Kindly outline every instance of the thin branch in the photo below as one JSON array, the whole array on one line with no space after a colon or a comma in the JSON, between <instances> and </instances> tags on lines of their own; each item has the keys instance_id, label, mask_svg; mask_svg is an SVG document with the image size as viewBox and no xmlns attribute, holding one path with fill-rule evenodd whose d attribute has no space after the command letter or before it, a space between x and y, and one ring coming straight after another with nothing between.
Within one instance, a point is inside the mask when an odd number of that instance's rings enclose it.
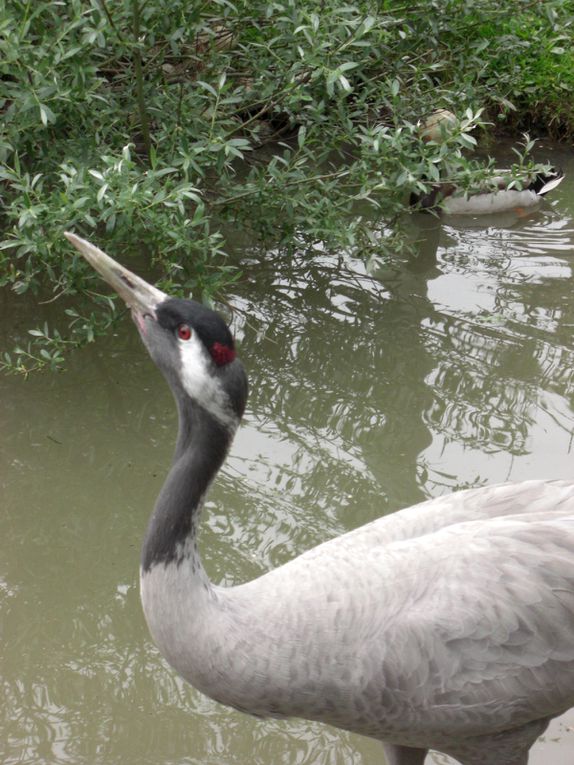
<instances>
[{"instance_id":1,"label":"thin branch","mask_svg":"<svg viewBox=\"0 0 574 765\"><path fill-rule=\"evenodd\" d=\"M139 0L132 0L132 6L134 46L133 60L136 83L136 94L138 105L142 135L146 154L149 162L151 155L152 146L149 125L149 118L145 101L143 82L143 73L141 51L139 46L140 28L140 11Z\"/></svg>"},{"instance_id":2,"label":"thin branch","mask_svg":"<svg viewBox=\"0 0 574 765\"><path fill-rule=\"evenodd\" d=\"M350 170L338 170L333 172L318 175L310 177L300 178L289 181L283 184L283 188L299 186L305 184L317 181L344 177L350 175ZM212 206L217 206L230 204L247 197L260 193L261 188L255 188L221 200L217 199L212 202Z\"/></svg>"},{"instance_id":3,"label":"thin branch","mask_svg":"<svg viewBox=\"0 0 574 765\"><path fill-rule=\"evenodd\" d=\"M105 15L110 25L114 31L119 41L123 43L125 42L123 36L119 30L116 26L114 22L110 12L107 6L106 0L99 0Z\"/></svg>"}]
</instances>

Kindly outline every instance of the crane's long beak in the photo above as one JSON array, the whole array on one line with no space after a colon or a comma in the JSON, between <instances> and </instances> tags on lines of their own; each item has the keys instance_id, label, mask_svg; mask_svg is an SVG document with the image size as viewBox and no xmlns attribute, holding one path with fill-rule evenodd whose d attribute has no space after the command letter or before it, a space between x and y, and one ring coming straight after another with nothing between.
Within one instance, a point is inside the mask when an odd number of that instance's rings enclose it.
<instances>
[{"instance_id":1,"label":"crane's long beak","mask_svg":"<svg viewBox=\"0 0 574 765\"><path fill-rule=\"evenodd\" d=\"M65 232L66 238L74 245L90 264L101 276L118 294L132 310L132 314L140 327L142 327L142 317L149 315L155 319L155 307L169 296L146 282L111 258L101 250L85 240L70 232Z\"/></svg>"}]
</instances>

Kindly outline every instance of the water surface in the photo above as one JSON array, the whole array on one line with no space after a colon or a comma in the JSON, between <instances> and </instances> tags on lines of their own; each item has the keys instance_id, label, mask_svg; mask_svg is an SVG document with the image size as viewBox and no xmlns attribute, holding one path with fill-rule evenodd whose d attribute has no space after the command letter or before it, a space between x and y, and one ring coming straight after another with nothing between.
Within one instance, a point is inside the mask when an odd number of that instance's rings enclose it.
<instances>
[{"instance_id":1,"label":"water surface","mask_svg":"<svg viewBox=\"0 0 574 765\"><path fill-rule=\"evenodd\" d=\"M424 215L407 222L420 254L381 268L373 280L358 260L320 251L291 259L247 249L241 254L245 276L230 300L240 351L250 377L251 393L245 422L207 504L201 541L207 569L214 579L232 584L256 576L315 544L401 507L460 488L508 480L573 477L574 381L574 161L556 146L546 149L570 174L546 205L527 216L436 222ZM0 661L3 701L0 710L0 761L5 765L339 765L380 764L379 744L305 721L257 721L209 701L174 677L151 644L140 610L137 587L139 548L148 516L170 459L177 420L169 393L126 318L113 335L74 355L66 374L0 379L0 614L3 634ZM533 751L532 765L567 765L574 759L573 714L557 721ZM53 309L3 295L0 307L1 332L7 344Z\"/></svg>"}]
</instances>

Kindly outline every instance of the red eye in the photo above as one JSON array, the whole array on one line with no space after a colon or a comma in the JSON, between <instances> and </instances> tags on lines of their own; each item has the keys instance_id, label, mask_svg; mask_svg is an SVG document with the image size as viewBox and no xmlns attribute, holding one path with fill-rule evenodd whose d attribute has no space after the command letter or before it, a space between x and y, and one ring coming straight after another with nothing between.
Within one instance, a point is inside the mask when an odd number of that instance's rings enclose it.
<instances>
[{"instance_id":1,"label":"red eye","mask_svg":"<svg viewBox=\"0 0 574 765\"><path fill-rule=\"evenodd\" d=\"M178 327L177 332L179 338L185 341L190 340L192 333L191 328L187 324L183 324Z\"/></svg>"}]
</instances>

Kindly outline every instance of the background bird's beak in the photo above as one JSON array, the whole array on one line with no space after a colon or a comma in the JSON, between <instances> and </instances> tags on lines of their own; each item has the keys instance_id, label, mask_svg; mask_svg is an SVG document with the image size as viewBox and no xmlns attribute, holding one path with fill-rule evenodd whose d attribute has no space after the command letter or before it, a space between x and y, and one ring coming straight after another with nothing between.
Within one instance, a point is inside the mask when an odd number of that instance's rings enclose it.
<instances>
[{"instance_id":1,"label":"background bird's beak","mask_svg":"<svg viewBox=\"0 0 574 765\"><path fill-rule=\"evenodd\" d=\"M98 248L87 241L70 232L65 232L66 238L74 245L90 264L117 293L132 310L135 319L149 314L155 319L155 307L169 296L146 282L138 276L122 266Z\"/></svg>"}]
</instances>

